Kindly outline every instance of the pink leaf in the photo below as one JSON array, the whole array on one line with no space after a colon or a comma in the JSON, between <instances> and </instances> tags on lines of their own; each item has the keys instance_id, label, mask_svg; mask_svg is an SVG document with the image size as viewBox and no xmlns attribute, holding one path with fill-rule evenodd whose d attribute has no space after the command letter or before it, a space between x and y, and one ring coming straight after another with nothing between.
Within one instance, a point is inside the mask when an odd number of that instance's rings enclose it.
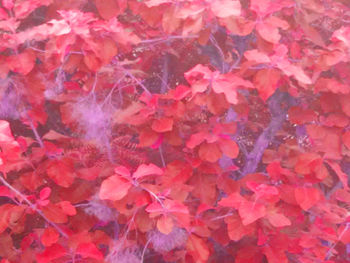
<instances>
[{"instance_id":1,"label":"pink leaf","mask_svg":"<svg viewBox=\"0 0 350 263\"><path fill-rule=\"evenodd\" d=\"M267 218L271 224L272 226L277 227L282 227L291 225L291 221L284 215L279 213L269 213L267 216Z\"/></svg>"},{"instance_id":2,"label":"pink leaf","mask_svg":"<svg viewBox=\"0 0 350 263\"><path fill-rule=\"evenodd\" d=\"M0 142L12 142L14 139L11 132L10 127L8 122L4 120L0 120Z\"/></svg>"},{"instance_id":3,"label":"pink leaf","mask_svg":"<svg viewBox=\"0 0 350 263\"><path fill-rule=\"evenodd\" d=\"M337 163L333 161L326 161L328 165L332 168L338 177L339 179L342 183L345 190L347 190L349 189L348 182L348 178L347 174L344 173L338 163Z\"/></svg>"},{"instance_id":4,"label":"pink leaf","mask_svg":"<svg viewBox=\"0 0 350 263\"><path fill-rule=\"evenodd\" d=\"M58 203L61 208L66 215L70 215L71 216L76 215L76 210L74 206L68 201L60 201L62 202Z\"/></svg>"},{"instance_id":5,"label":"pink leaf","mask_svg":"<svg viewBox=\"0 0 350 263\"><path fill-rule=\"evenodd\" d=\"M12 0L3 0L2 3L4 8L8 9L6 10L11 10L14 6L14 1Z\"/></svg>"},{"instance_id":6,"label":"pink leaf","mask_svg":"<svg viewBox=\"0 0 350 263\"><path fill-rule=\"evenodd\" d=\"M277 195L279 194L278 190L276 187L267 185L265 184L260 184L253 181L247 181L246 184L250 190L254 192L257 196L258 198L263 197L267 197Z\"/></svg>"},{"instance_id":7,"label":"pink leaf","mask_svg":"<svg viewBox=\"0 0 350 263\"><path fill-rule=\"evenodd\" d=\"M244 53L245 58L250 61L255 61L257 63L270 63L271 61L269 57L264 53L261 52L256 49L252 49L254 50L249 50Z\"/></svg>"},{"instance_id":8,"label":"pink leaf","mask_svg":"<svg viewBox=\"0 0 350 263\"><path fill-rule=\"evenodd\" d=\"M127 180L118 176L115 175L110 177L106 179L102 182L99 194L99 197L103 200L108 199L113 201L120 200L126 196L128 192L128 191L131 187L131 183Z\"/></svg>"},{"instance_id":9,"label":"pink leaf","mask_svg":"<svg viewBox=\"0 0 350 263\"><path fill-rule=\"evenodd\" d=\"M57 232L53 227L49 227L48 229L47 227L41 237L41 241L44 246L48 247L52 245L57 242L59 238L59 234Z\"/></svg>"},{"instance_id":10,"label":"pink leaf","mask_svg":"<svg viewBox=\"0 0 350 263\"><path fill-rule=\"evenodd\" d=\"M248 225L254 222L260 218L264 217L266 214L266 209L264 205L258 203L247 201L243 203L242 203L239 208L239 214L242 219L243 226L244 225Z\"/></svg>"},{"instance_id":11,"label":"pink leaf","mask_svg":"<svg viewBox=\"0 0 350 263\"><path fill-rule=\"evenodd\" d=\"M198 133L192 134L190 138L187 142L186 145L189 149L193 149L200 144L206 139L206 134L204 132L200 132Z\"/></svg>"},{"instance_id":12,"label":"pink leaf","mask_svg":"<svg viewBox=\"0 0 350 263\"><path fill-rule=\"evenodd\" d=\"M222 18L233 16L240 16L241 14L241 5L239 1L237 0L214 0L210 1L211 5L211 9L215 16Z\"/></svg>"},{"instance_id":13,"label":"pink leaf","mask_svg":"<svg viewBox=\"0 0 350 263\"><path fill-rule=\"evenodd\" d=\"M97 249L96 245L92 243L80 243L76 251L76 253L81 255L84 258L92 258L97 260L101 260L103 259L103 255L101 251Z\"/></svg>"},{"instance_id":14,"label":"pink leaf","mask_svg":"<svg viewBox=\"0 0 350 263\"><path fill-rule=\"evenodd\" d=\"M189 86L182 85L178 85L174 91L173 94L174 99L176 100L180 100L184 98L189 94L191 93L191 88L187 87Z\"/></svg>"},{"instance_id":15,"label":"pink leaf","mask_svg":"<svg viewBox=\"0 0 350 263\"><path fill-rule=\"evenodd\" d=\"M13 193L5 186L0 186L0 196L5 196L11 198L13 197Z\"/></svg>"},{"instance_id":16,"label":"pink leaf","mask_svg":"<svg viewBox=\"0 0 350 263\"><path fill-rule=\"evenodd\" d=\"M151 163L149 165L143 164L141 164L133 174L133 178L138 179L142 177L144 177L150 175L161 175L163 174L163 170L157 166Z\"/></svg>"},{"instance_id":17,"label":"pink leaf","mask_svg":"<svg viewBox=\"0 0 350 263\"><path fill-rule=\"evenodd\" d=\"M270 25L272 24L262 22L262 23L257 24L256 28L260 36L265 40L274 44L278 44L281 37L281 35L279 34L279 30L276 26Z\"/></svg>"},{"instance_id":18,"label":"pink leaf","mask_svg":"<svg viewBox=\"0 0 350 263\"><path fill-rule=\"evenodd\" d=\"M130 173L129 169L124 166L117 166L114 171L115 171L115 173L124 177L130 177Z\"/></svg>"},{"instance_id":19,"label":"pink leaf","mask_svg":"<svg viewBox=\"0 0 350 263\"><path fill-rule=\"evenodd\" d=\"M197 65L185 73L184 75L186 79L191 85L197 81L202 79L209 80L213 77L212 76L213 72L207 67L200 64Z\"/></svg>"},{"instance_id":20,"label":"pink leaf","mask_svg":"<svg viewBox=\"0 0 350 263\"><path fill-rule=\"evenodd\" d=\"M51 188L47 187L46 187L41 190L39 195L41 200L45 200L46 199L50 196L51 192Z\"/></svg>"},{"instance_id":21,"label":"pink leaf","mask_svg":"<svg viewBox=\"0 0 350 263\"><path fill-rule=\"evenodd\" d=\"M295 194L295 198L297 202L303 210L307 210L313 206L320 200L321 196L319 190L315 188L305 187L299 187L294 190Z\"/></svg>"},{"instance_id":22,"label":"pink leaf","mask_svg":"<svg viewBox=\"0 0 350 263\"><path fill-rule=\"evenodd\" d=\"M66 255L66 251L64 247L58 244L53 244L53 245L45 249L44 252L41 253L36 255L37 262L40 263L49 263L56 259L60 258Z\"/></svg>"},{"instance_id":23,"label":"pink leaf","mask_svg":"<svg viewBox=\"0 0 350 263\"><path fill-rule=\"evenodd\" d=\"M158 6L162 4L170 3L173 1L171 0L149 0L145 2L145 5L150 8L151 7L153 7Z\"/></svg>"},{"instance_id":24,"label":"pink leaf","mask_svg":"<svg viewBox=\"0 0 350 263\"><path fill-rule=\"evenodd\" d=\"M152 125L152 129L155 131L160 133L163 132L171 131L173 128L173 123L174 123L173 119L169 118L160 118L162 119L157 119L153 121Z\"/></svg>"}]
</instances>

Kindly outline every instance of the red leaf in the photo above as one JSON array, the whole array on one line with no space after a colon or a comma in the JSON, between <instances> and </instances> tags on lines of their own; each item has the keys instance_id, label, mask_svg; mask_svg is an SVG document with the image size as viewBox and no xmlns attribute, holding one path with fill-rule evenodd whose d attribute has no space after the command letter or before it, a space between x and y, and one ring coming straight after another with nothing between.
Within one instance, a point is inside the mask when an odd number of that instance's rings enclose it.
<instances>
[{"instance_id":1,"label":"red leaf","mask_svg":"<svg viewBox=\"0 0 350 263\"><path fill-rule=\"evenodd\" d=\"M11 131L10 127L9 122L8 122L4 120L0 120L0 143L3 142L12 142L14 139L12 134Z\"/></svg>"},{"instance_id":2,"label":"red leaf","mask_svg":"<svg viewBox=\"0 0 350 263\"><path fill-rule=\"evenodd\" d=\"M172 232L174 225L173 219L169 216L165 215L162 215L157 221L157 229L162 233L166 235L167 235Z\"/></svg>"},{"instance_id":3,"label":"red leaf","mask_svg":"<svg viewBox=\"0 0 350 263\"><path fill-rule=\"evenodd\" d=\"M115 176L111 176L103 181L100 188L99 197L103 200L108 199L113 201L120 200L126 196L128 192L128 191L131 187L131 183L127 180L118 176L113 175Z\"/></svg>"},{"instance_id":4,"label":"red leaf","mask_svg":"<svg viewBox=\"0 0 350 263\"><path fill-rule=\"evenodd\" d=\"M232 140L225 140L223 139L219 141L219 145L222 152L227 156L233 159L238 157L239 152L239 148L236 142Z\"/></svg>"},{"instance_id":5,"label":"red leaf","mask_svg":"<svg viewBox=\"0 0 350 263\"><path fill-rule=\"evenodd\" d=\"M252 234L254 234L256 226L255 224L251 224L247 226L243 225L242 222L241 218L236 214L233 215L224 219L226 220L224 220L227 225L227 229L228 233L230 239L237 242L245 236Z\"/></svg>"},{"instance_id":6,"label":"red leaf","mask_svg":"<svg viewBox=\"0 0 350 263\"><path fill-rule=\"evenodd\" d=\"M279 193L278 189L276 187L267 185L265 184L260 184L253 181L247 181L246 184L250 190L254 192L257 196L257 198L264 197L268 197L278 195Z\"/></svg>"},{"instance_id":7,"label":"red leaf","mask_svg":"<svg viewBox=\"0 0 350 263\"><path fill-rule=\"evenodd\" d=\"M49 247L58 241L59 237L59 235L55 229L51 227L45 229L43 235L41 236L41 240L42 244L46 247Z\"/></svg>"},{"instance_id":8,"label":"red leaf","mask_svg":"<svg viewBox=\"0 0 350 263\"><path fill-rule=\"evenodd\" d=\"M9 10L11 10L14 6L14 0L2 0L2 3L3 7Z\"/></svg>"},{"instance_id":9,"label":"red leaf","mask_svg":"<svg viewBox=\"0 0 350 263\"><path fill-rule=\"evenodd\" d=\"M211 9L215 16L222 18L233 16L240 16L241 14L241 5L239 1L237 0L212 0L211 2L210 0L211 8Z\"/></svg>"},{"instance_id":10,"label":"red leaf","mask_svg":"<svg viewBox=\"0 0 350 263\"><path fill-rule=\"evenodd\" d=\"M291 123L301 125L299 124L304 124L310 122L316 121L317 119L317 115L313 110L309 109L304 109L298 106L293 106L295 107L291 107L288 112L288 117Z\"/></svg>"},{"instance_id":11,"label":"red leaf","mask_svg":"<svg viewBox=\"0 0 350 263\"><path fill-rule=\"evenodd\" d=\"M342 83L336 79L332 78L327 78L321 77L320 79L319 77L315 84L315 91L320 92L331 92L337 94L348 94L350 91L350 89L348 85Z\"/></svg>"},{"instance_id":12,"label":"red leaf","mask_svg":"<svg viewBox=\"0 0 350 263\"><path fill-rule=\"evenodd\" d=\"M0 196L5 196L11 198L15 197L14 196L14 194L5 186L0 186Z\"/></svg>"},{"instance_id":13,"label":"red leaf","mask_svg":"<svg viewBox=\"0 0 350 263\"><path fill-rule=\"evenodd\" d=\"M281 37L281 36L279 33L279 29L275 26L268 23L267 23L262 22L257 24L256 28L260 36L265 40L274 44L278 44Z\"/></svg>"},{"instance_id":14,"label":"red leaf","mask_svg":"<svg viewBox=\"0 0 350 263\"><path fill-rule=\"evenodd\" d=\"M233 104L237 104L238 102L238 98L237 89L241 87L248 88L254 88L254 87L250 81L247 81L233 74L228 74L224 75L220 75L214 77L216 78L212 81L212 88L215 93L224 93L226 99L229 103Z\"/></svg>"},{"instance_id":15,"label":"red leaf","mask_svg":"<svg viewBox=\"0 0 350 263\"><path fill-rule=\"evenodd\" d=\"M316 204L320 200L321 196L321 195L318 189L314 188L306 187L297 187L294 192L297 203L299 204L302 209L306 211L307 210Z\"/></svg>"},{"instance_id":16,"label":"red leaf","mask_svg":"<svg viewBox=\"0 0 350 263\"><path fill-rule=\"evenodd\" d=\"M161 136L161 135L148 128L149 129L143 129L139 134L139 146L144 147L148 147L154 145Z\"/></svg>"},{"instance_id":17,"label":"red leaf","mask_svg":"<svg viewBox=\"0 0 350 263\"><path fill-rule=\"evenodd\" d=\"M256 49L252 49L245 52L244 55L247 60L256 62L257 64L261 64L270 63L271 61L269 57L269 56L264 53L261 52Z\"/></svg>"},{"instance_id":18,"label":"red leaf","mask_svg":"<svg viewBox=\"0 0 350 263\"><path fill-rule=\"evenodd\" d=\"M338 127L343 128L349 125L349 117L342 113L332 113L327 116L328 117L321 116L320 119L320 123L325 126L332 127Z\"/></svg>"},{"instance_id":19,"label":"red leaf","mask_svg":"<svg viewBox=\"0 0 350 263\"><path fill-rule=\"evenodd\" d=\"M166 212L177 213L188 214L189 212L187 206L178 201L167 199L163 202L164 208L159 202L155 202L149 205L145 210L149 213L168 213Z\"/></svg>"},{"instance_id":20,"label":"red leaf","mask_svg":"<svg viewBox=\"0 0 350 263\"><path fill-rule=\"evenodd\" d=\"M42 206L42 210L45 216L51 221L55 223L66 223L68 219L67 214L63 212L61 207L57 204L54 204L50 203L43 207Z\"/></svg>"},{"instance_id":21,"label":"red leaf","mask_svg":"<svg viewBox=\"0 0 350 263\"><path fill-rule=\"evenodd\" d=\"M227 197L220 200L218 204L221 206L226 207L231 207L237 209L239 208L242 203L246 202L246 199L239 194L240 193L235 192L233 193Z\"/></svg>"},{"instance_id":22,"label":"red leaf","mask_svg":"<svg viewBox=\"0 0 350 263\"><path fill-rule=\"evenodd\" d=\"M36 57L34 53L27 50L17 55L13 55L7 58L7 64L12 71L19 73L23 75L26 75L31 72L32 69L34 68Z\"/></svg>"},{"instance_id":23,"label":"red leaf","mask_svg":"<svg viewBox=\"0 0 350 263\"><path fill-rule=\"evenodd\" d=\"M41 190L39 195L41 200L45 200L46 199L50 196L51 192L51 188L47 187L46 187Z\"/></svg>"},{"instance_id":24,"label":"red leaf","mask_svg":"<svg viewBox=\"0 0 350 263\"><path fill-rule=\"evenodd\" d=\"M207 67L200 64L199 64L197 65L188 71L184 73L184 75L188 83L192 85L193 84L199 80L205 79L203 80L209 80L212 78L213 72Z\"/></svg>"},{"instance_id":25,"label":"red leaf","mask_svg":"<svg viewBox=\"0 0 350 263\"><path fill-rule=\"evenodd\" d=\"M171 131L173 128L173 123L174 123L173 119L169 118L160 118L162 119L157 119L153 121L152 125L152 129L157 132L164 132Z\"/></svg>"},{"instance_id":26,"label":"red leaf","mask_svg":"<svg viewBox=\"0 0 350 263\"><path fill-rule=\"evenodd\" d=\"M189 239L187 243L187 250L189 254L193 257L194 261L194 262L201 263L207 262L208 258L209 258L210 252L206 242L202 239L194 235L190 235Z\"/></svg>"},{"instance_id":27,"label":"red leaf","mask_svg":"<svg viewBox=\"0 0 350 263\"><path fill-rule=\"evenodd\" d=\"M92 52L86 51L84 57L84 62L85 64L89 69L90 70L94 72L98 71L101 67L103 63L102 62L96 55L96 54Z\"/></svg>"},{"instance_id":28,"label":"red leaf","mask_svg":"<svg viewBox=\"0 0 350 263\"><path fill-rule=\"evenodd\" d=\"M350 203L350 192L343 189L338 189L335 193L335 195L334 193L336 199L343 202Z\"/></svg>"},{"instance_id":29,"label":"red leaf","mask_svg":"<svg viewBox=\"0 0 350 263\"><path fill-rule=\"evenodd\" d=\"M281 77L281 73L277 70L272 68L270 69L263 69L258 71L254 78L254 84L259 93L259 95L263 101L265 101L274 93L277 88L278 83Z\"/></svg>"},{"instance_id":30,"label":"red leaf","mask_svg":"<svg viewBox=\"0 0 350 263\"><path fill-rule=\"evenodd\" d=\"M309 76L307 76L303 69L301 67L297 66L290 64L292 65L290 65L286 67L282 67L281 70L288 76L293 75L300 83L307 84L312 84L312 81Z\"/></svg>"},{"instance_id":31,"label":"red leaf","mask_svg":"<svg viewBox=\"0 0 350 263\"><path fill-rule=\"evenodd\" d=\"M150 8L151 7L159 6L159 5L167 3L171 3L173 1L171 0L149 0L145 2L145 5Z\"/></svg>"},{"instance_id":32,"label":"red leaf","mask_svg":"<svg viewBox=\"0 0 350 263\"><path fill-rule=\"evenodd\" d=\"M213 205L217 199L217 185L216 187L217 178L215 175L207 174L203 174L199 173L201 174L196 174L192 176L187 184L193 186L193 191L192 189L191 194L195 197L199 198L199 202L206 204Z\"/></svg>"},{"instance_id":33,"label":"red leaf","mask_svg":"<svg viewBox=\"0 0 350 263\"><path fill-rule=\"evenodd\" d=\"M277 1L265 0L251 0L250 3L250 9L256 12L258 15L263 16L276 12L286 7L290 7L294 5L294 1L292 0L280 0L276 2Z\"/></svg>"},{"instance_id":34,"label":"red leaf","mask_svg":"<svg viewBox=\"0 0 350 263\"><path fill-rule=\"evenodd\" d=\"M9 219L11 215L12 209L16 207L15 205L9 204L5 204L0 206L0 215L1 213L0 222L0 234L6 230L6 229L9 225Z\"/></svg>"},{"instance_id":35,"label":"red leaf","mask_svg":"<svg viewBox=\"0 0 350 263\"><path fill-rule=\"evenodd\" d=\"M268 213L266 217L268 219L272 226L277 227L282 227L291 225L291 221L284 215L279 213L271 212L273 213Z\"/></svg>"},{"instance_id":36,"label":"red leaf","mask_svg":"<svg viewBox=\"0 0 350 263\"><path fill-rule=\"evenodd\" d=\"M103 255L101 251L99 250L98 249L95 244L91 243L80 243L77 248L76 253L81 255L84 258L92 258L97 260L101 260L103 259Z\"/></svg>"},{"instance_id":37,"label":"red leaf","mask_svg":"<svg viewBox=\"0 0 350 263\"><path fill-rule=\"evenodd\" d=\"M40 263L49 263L56 259L60 258L66 255L67 254L65 248L62 246L58 244L53 244L53 245L45 249L44 252L41 253L36 255L37 262Z\"/></svg>"},{"instance_id":38,"label":"red leaf","mask_svg":"<svg viewBox=\"0 0 350 263\"><path fill-rule=\"evenodd\" d=\"M95 0L95 4L98 11L102 18L107 20L117 16L126 8L126 1L124 0Z\"/></svg>"},{"instance_id":39,"label":"red leaf","mask_svg":"<svg viewBox=\"0 0 350 263\"><path fill-rule=\"evenodd\" d=\"M198 154L201 159L205 161L207 161L213 163L219 160L222 155L222 153L219 148L217 144L218 143L202 143L200 147L199 146Z\"/></svg>"},{"instance_id":40,"label":"red leaf","mask_svg":"<svg viewBox=\"0 0 350 263\"><path fill-rule=\"evenodd\" d=\"M61 207L61 208L63 212L67 215L74 216L72 215L76 215L76 210L74 206L68 201L62 201L57 204Z\"/></svg>"},{"instance_id":41,"label":"red leaf","mask_svg":"<svg viewBox=\"0 0 350 263\"><path fill-rule=\"evenodd\" d=\"M66 158L66 159L57 160L53 160L50 162L46 171L48 176L58 185L64 187L68 188L69 187L73 184L76 174L75 175L74 165L71 159Z\"/></svg>"},{"instance_id":42,"label":"red leaf","mask_svg":"<svg viewBox=\"0 0 350 263\"><path fill-rule=\"evenodd\" d=\"M248 225L265 216L266 214L266 209L264 205L262 204L257 203L249 201L245 201L247 202L242 203L239 208L239 214L242 219L243 226L244 225Z\"/></svg>"},{"instance_id":43,"label":"red leaf","mask_svg":"<svg viewBox=\"0 0 350 263\"><path fill-rule=\"evenodd\" d=\"M174 91L173 92L173 98L176 100L181 100L187 96L187 95L191 93L191 88L187 87L189 86L182 85L178 85Z\"/></svg>"},{"instance_id":44,"label":"red leaf","mask_svg":"<svg viewBox=\"0 0 350 263\"><path fill-rule=\"evenodd\" d=\"M186 145L189 149L193 149L200 144L206 139L206 133L202 132L200 132L198 133L192 134L190 138L186 143Z\"/></svg>"},{"instance_id":45,"label":"red leaf","mask_svg":"<svg viewBox=\"0 0 350 263\"><path fill-rule=\"evenodd\" d=\"M163 170L157 166L151 163L149 165L143 164L141 164L133 174L132 177L136 179L137 179L150 175L161 175L163 174Z\"/></svg>"},{"instance_id":46,"label":"red leaf","mask_svg":"<svg viewBox=\"0 0 350 263\"><path fill-rule=\"evenodd\" d=\"M333 161L327 160L329 161L326 161L328 165L332 168L338 177L339 179L342 183L345 190L349 190L348 182L348 178L347 174L344 173L341 168L339 164Z\"/></svg>"},{"instance_id":47,"label":"red leaf","mask_svg":"<svg viewBox=\"0 0 350 263\"><path fill-rule=\"evenodd\" d=\"M117 174L122 176L123 177L128 177L126 178L130 177L130 173L129 169L123 166L117 166L114 171Z\"/></svg>"}]
</instances>

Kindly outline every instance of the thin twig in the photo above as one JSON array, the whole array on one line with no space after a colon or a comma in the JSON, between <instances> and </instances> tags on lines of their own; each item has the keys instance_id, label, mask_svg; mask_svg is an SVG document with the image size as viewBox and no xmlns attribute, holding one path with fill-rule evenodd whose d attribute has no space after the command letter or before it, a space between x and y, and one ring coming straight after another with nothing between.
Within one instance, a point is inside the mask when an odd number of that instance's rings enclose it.
<instances>
[{"instance_id":1,"label":"thin twig","mask_svg":"<svg viewBox=\"0 0 350 263\"><path fill-rule=\"evenodd\" d=\"M144 261L144 256L147 248L151 240L152 239L148 239L148 240L145 245L141 256L141 261L139 262L143 263Z\"/></svg>"},{"instance_id":2,"label":"thin twig","mask_svg":"<svg viewBox=\"0 0 350 263\"><path fill-rule=\"evenodd\" d=\"M160 43L172 40L179 39L189 39L198 38L198 35L193 35L183 36L177 35L175 36L163 37L151 39L142 40L140 43L141 44L152 44L156 42L160 42Z\"/></svg>"},{"instance_id":3,"label":"thin twig","mask_svg":"<svg viewBox=\"0 0 350 263\"><path fill-rule=\"evenodd\" d=\"M215 217L210 220L212 221L217 220L228 217L228 216L232 216L233 214L234 213L230 213L220 216Z\"/></svg>"},{"instance_id":4,"label":"thin twig","mask_svg":"<svg viewBox=\"0 0 350 263\"><path fill-rule=\"evenodd\" d=\"M342 232L340 234L338 238L334 244L330 247L326 254L325 259L326 260L327 260L331 257L331 253L332 251L338 243L342 238L345 233L347 232L350 227L350 223L346 223L346 225Z\"/></svg>"},{"instance_id":5,"label":"thin twig","mask_svg":"<svg viewBox=\"0 0 350 263\"><path fill-rule=\"evenodd\" d=\"M43 147L44 149L44 144L38 132L37 131L36 127L34 125L32 119L27 115L29 114L25 113L27 120L28 118L29 124L33 132L36 139L36 140L42 149Z\"/></svg>"},{"instance_id":6,"label":"thin twig","mask_svg":"<svg viewBox=\"0 0 350 263\"><path fill-rule=\"evenodd\" d=\"M163 167L166 167L165 161L162 150L161 146L159 146L159 151L162 163Z\"/></svg>"},{"instance_id":7,"label":"thin twig","mask_svg":"<svg viewBox=\"0 0 350 263\"><path fill-rule=\"evenodd\" d=\"M40 210L32 203L19 191L7 182L3 176L1 174L0 176L0 181L8 188L17 195L22 198L27 205L34 211L42 217L46 222L57 230L63 237L68 238L68 235L60 228L46 217L41 210Z\"/></svg>"},{"instance_id":8,"label":"thin twig","mask_svg":"<svg viewBox=\"0 0 350 263\"><path fill-rule=\"evenodd\" d=\"M127 76L131 77L138 85L140 85L143 90L149 95L151 95L151 93L138 79L131 73L125 69L123 70L125 71Z\"/></svg>"}]
</instances>

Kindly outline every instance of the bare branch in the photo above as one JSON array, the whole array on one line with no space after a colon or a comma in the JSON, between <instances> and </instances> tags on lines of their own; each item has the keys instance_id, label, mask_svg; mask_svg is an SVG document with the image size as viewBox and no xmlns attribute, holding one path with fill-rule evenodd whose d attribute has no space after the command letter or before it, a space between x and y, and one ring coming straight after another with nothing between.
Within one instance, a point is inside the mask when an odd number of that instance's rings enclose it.
<instances>
[{"instance_id":1,"label":"bare branch","mask_svg":"<svg viewBox=\"0 0 350 263\"><path fill-rule=\"evenodd\" d=\"M282 126L283 122L286 120L288 108L291 106L290 96L288 94L280 92L277 90L274 95L270 97L268 104L271 115L271 120L269 124L265 129L260 135L255 143L253 150L247 155L247 159L244 167L242 171L242 176L255 172L261 160L263 154L265 150L271 142L278 131ZM281 104L286 103L287 107L283 108Z\"/></svg>"},{"instance_id":2,"label":"bare branch","mask_svg":"<svg viewBox=\"0 0 350 263\"><path fill-rule=\"evenodd\" d=\"M63 237L68 238L68 235L59 227L54 223L47 218L42 211L37 208L36 205L29 201L26 196L19 191L7 182L3 176L4 175L0 175L0 181L8 188L22 199L29 207L43 218L46 222L57 230Z\"/></svg>"}]
</instances>

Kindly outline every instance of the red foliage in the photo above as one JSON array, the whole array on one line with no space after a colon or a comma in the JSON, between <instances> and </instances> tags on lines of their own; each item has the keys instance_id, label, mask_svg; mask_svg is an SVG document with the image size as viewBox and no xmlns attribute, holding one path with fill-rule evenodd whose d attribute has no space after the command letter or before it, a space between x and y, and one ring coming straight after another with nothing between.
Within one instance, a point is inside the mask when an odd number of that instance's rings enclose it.
<instances>
[{"instance_id":1,"label":"red foliage","mask_svg":"<svg viewBox=\"0 0 350 263\"><path fill-rule=\"evenodd\" d=\"M350 262L350 102L350 24L349 20L350 6L346 0L211 0L195 1L173 0L1 0L0 7L0 158L0 263L44 262L231 262L242 263L327 262Z\"/></svg>"}]
</instances>

